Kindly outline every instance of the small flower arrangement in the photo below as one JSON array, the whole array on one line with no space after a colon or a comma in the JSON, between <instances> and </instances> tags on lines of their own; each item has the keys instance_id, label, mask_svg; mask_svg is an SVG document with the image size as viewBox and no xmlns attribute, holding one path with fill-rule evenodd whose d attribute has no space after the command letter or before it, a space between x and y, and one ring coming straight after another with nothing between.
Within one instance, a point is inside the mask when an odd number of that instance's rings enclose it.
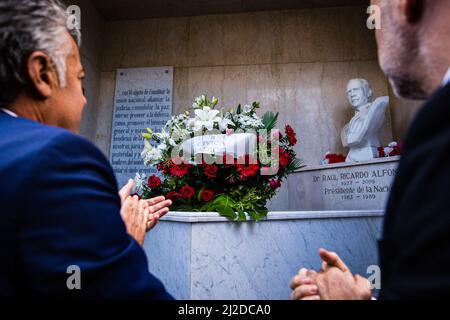
<instances>
[{"instance_id":1,"label":"small flower arrangement","mask_svg":"<svg viewBox=\"0 0 450 320\"><path fill-rule=\"evenodd\" d=\"M337 154L329 152L327 152L324 157L324 158L321 162L322 165L331 164L341 163L346 161L346 157L345 156L341 154Z\"/></svg>"},{"instance_id":2,"label":"small flower arrangement","mask_svg":"<svg viewBox=\"0 0 450 320\"><path fill-rule=\"evenodd\" d=\"M398 156L401 154L400 147L397 143L398 142L392 142L386 147L379 147L378 150L378 154L379 158L390 157Z\"/></svg>"},{"instance_id":3,"label":"small flower arrangement","mask_svg":"<svg viewBox=\"0 0 450 320\"><path fill-rule=\"evenodd\" d=\"M287 125L283 135L276 127L278 115L268 111L261 119L256 113L260 106L256 101L252 105L240 106L229 111L217 110L218 100L214 98L210 100L206 95L195 99L190 111L171 117L160 133L154 133L148 129L143 135L145 145L142 155L145 165L156 167L163 179L154 175L147 178L137 175L136 182L138 193L145 199L162 194L173 201L173 211L186 211L215 212L234 221L242 221L247 219L247 215L257 221L266 216L268 211L266 204L276 193L285 178L291 173L302 167L302 162L296 158L296 154L293 148L297 142L296 134L291 126Z\"/></svg>"}]
</instances>

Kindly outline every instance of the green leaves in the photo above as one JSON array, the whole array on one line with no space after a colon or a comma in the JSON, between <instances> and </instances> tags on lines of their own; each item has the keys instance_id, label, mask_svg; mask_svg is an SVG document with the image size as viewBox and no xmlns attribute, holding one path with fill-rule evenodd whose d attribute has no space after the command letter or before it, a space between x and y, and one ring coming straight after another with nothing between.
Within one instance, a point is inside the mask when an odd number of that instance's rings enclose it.
<instances>
[{"instance_id":1,"label":"green leaves","mask_svg":"<svg viewBox=\"0 0 450 320\"><path fill-rule=\"evenodd\" d=\"M289 172L293 172L300 169L305 167L306 165L303 164L302 160L295 158L289 165L287 168L287 169Z\"/></svg>"},{"instance_id":2,"label":"green leaves","mask_svg":"<svg viewBox=\"0 0 450 320\"><path fill-rule=\"evenodd\" d=\"M269 131L270 131L275 128L278 119L279 113L274 114L274 113L269 111L264 114L263 117L262 121L266 130Z\"/></svg>"},{"instance_id":3,"label":"green leaves","mask_svg":"<svg viewBox=\"0 0 450 320\"><path fill-rule=\"evenodd\" d=\"M217 196L214 200L208 203L203 206L202 211L217 212L222 216L234 221L238 219L238 215L235 210L236 210L236 204L231 197L225 194L220 194L222 195Z\"/></svg>"},{"instance_id":4,"label":"green leaves","mask_svg":"<svg viewBox=\"0 0 450 320\"><path fill-rule=\"evenodd\" d=\"M232 221L237 221L241 222L247 220L247 215L256 221L259 221L263 218L267 216L268 210L265 206L260 207L254 204L249 205L241 202L243 201L237 201L227 194L222 194L217 196L214 200L204 205L199 211L218 212L222 216L227 218Z\"/></svg>"}]
</instances>

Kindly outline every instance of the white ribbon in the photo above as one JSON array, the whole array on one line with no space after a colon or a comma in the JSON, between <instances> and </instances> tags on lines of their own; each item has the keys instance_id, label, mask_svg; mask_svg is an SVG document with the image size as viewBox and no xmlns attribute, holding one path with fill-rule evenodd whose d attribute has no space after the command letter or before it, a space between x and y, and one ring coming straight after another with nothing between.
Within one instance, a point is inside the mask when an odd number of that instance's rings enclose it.
<instances>
[{"instance_id":1,"label":"white ribbon","mask_svg":"<svg viewBox=\"0 0 450 320\"><path fill-rule=\"evenodd\" d=\"M219 155L228 154L232 155L236 158L248 154L256 154L257 140L257 135L250 133L236 133L238 134L224 135L226 134L208 135L199 136L186 140L181 146L181 150L185 153L193 155L200 154Z\"/></svg>"}]
</instances>

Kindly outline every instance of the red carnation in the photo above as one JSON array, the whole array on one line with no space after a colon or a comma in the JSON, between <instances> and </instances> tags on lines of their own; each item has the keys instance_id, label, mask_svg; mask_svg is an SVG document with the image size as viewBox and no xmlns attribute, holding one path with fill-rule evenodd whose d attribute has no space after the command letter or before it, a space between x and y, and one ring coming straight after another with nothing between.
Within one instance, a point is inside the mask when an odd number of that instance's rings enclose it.
<instances>
[{"instance_id":1,"label":"red carnation","mask_svg":"<svg viewBox=\"0 0 450 320\"><path fill-rule=\"evenodd\" d=\"M217 165L213 164L210 165L206 164L204 166L204 171L205 175L209 177L210 178L216 178L217 176L218 169Z\"/></svg>"},{"instance_id":2,"label":"red carnation","mask_svg":"<svg viewBox=\"0 0 450 320\"><path fill-rule=\"evenodd\" d=\"M183 186L182 188L181 186L180 192L181 196L185 199L191 199L195 194L195 189L189 186Z\"/></svg>"},{"instance_id":3,"label":"red carnation","mask_svg":"<svg viewBox=\"0 0 450 320\"><path fill-rule=\"evenodd\" d=\"M384 147L379 147L378 150L378 155L381 159L382 158L386 156L385 153Z\"/></svg>"},{"instance_id":4,"label":"red carnation","mask_svg":"<svg viewBox=\"0 0 450 320\"><path fill-rule=\"evenodd\" d=\"M270 187L274 190L275 190L280 187L281 187L281 181L277 179L272 179L269 181Z\"/></svg>"},{"instance_id":5,"label":"red carnation","mask_svg":"<svg viewBox=\"0 0 450 320\"><path fill-rule=\"evenodd\" d=\"M164 174L168 174L169 172L168 167L166 163L167 162L161 162L156 165L158 171L162 172Z\"/></svg>"},{"instance_id":6,"label":"red carnation","mask_svg":"<svg viewBox=\"0 0 450 320\"><path fill-rule=\"evenodd\" d=\"M259 170L259 165L257 164L251 164L247 166L245 165L236 165L237 169L237 171L240 175L241 176L241 180L245 180L248 178L256 176Z\"/></svg>"},{"instance_id":7,"label":"red carnation","mask_svg":"<svg viewBox=\"0 0 450 320\"><path fill-rule=\"evenodd\" d=\"M296 134L292 127L290 125L286 125L285 129L288 139L290 146L294 146L297 142Z\"/></svg>"},{"instance_id":8,"label":"red carnation","mask_svg":"<svg viewBox=\"0 0 450 320\"><path fill-rule=\"evenodd\" d=\"M201 195L201 199L205 202L209 202L213 199L214 195L213 191L205 189L205 190L202 191Z\"/></svg>"},{"instance_id":9,"label":"red carnation","mask_svg":"<svg viewBox=\"0 0 450 320\"><path fill-rule=\"evenodd\" d=\"M284 148L280 148L279 161L281 167L285 167L288 166L292 159L292 157L289 152L287 152Z\"/></svg>"},{"instance_id":10,"label":"red carnation","mask_svg":"<svg viewBox=\"0 0 450 320\"><path fill-rule=\"evenodd\" d=\"M345 162L346 159L344 155L338 154L327 154L326 157L327 160L328 158L328 164L332 164Z\"/></svg>"},{"instance_id":11,"label":"red carnation","mask_svg":"<svg viewBox=\"0 0 450 320\"><path fill-rule=\"evenodd\" d=\"M188 173L191 166L191 165L183 163L179 164L181 165L176 165L171 163L169 170L170 174L176 177L182 177L186 175Z\"/></svg>"},{"instance_id":12,"label":"red carnation","mask_svg":"<svg viewBox=\"0 0 450 320\"><path fill-rule=\"evenodd\" d=\"M393 147L393 151L391 151L389 155L391 157L398 156L402 153L400 153L400 149L399 146L395 146Z\"/></svg>"},{"instance_id":13,"label":"red carnation","mask_svg":"<svg viewBox=\"0 0 450 320\"><path fill-rule=\"evenodd\" d=\"M149 188L153 189L158 187L161 186L161 182L160 178L154 175L151 175L148 180L148 184Z\"/></svg>"}]
</instances>

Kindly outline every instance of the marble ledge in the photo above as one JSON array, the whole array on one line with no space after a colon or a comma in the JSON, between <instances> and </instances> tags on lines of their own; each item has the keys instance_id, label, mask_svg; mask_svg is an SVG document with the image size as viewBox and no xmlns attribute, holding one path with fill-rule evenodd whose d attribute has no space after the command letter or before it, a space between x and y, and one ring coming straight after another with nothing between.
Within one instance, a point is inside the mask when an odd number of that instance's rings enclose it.
<instances>
[{"instance_id":1,"label":"marble ledge","mask_svg":"<svg viewBox=\"0 0 450 320\"><path fill-rule=\"evenodd\" d=\"M394 162L398 162L399 161L401 157L399 156L395 156L393 157L379 158L368 161L360 162L346 162L333 164L317 165L310 166L308 165L294 172L294 174L297 173L305 172L310 171L327 170L337 168L352 167L368 165Z\"/></svg>"},{"instance_id":2,"label":"marble ledge","mask_svg":"<svg viewBox=\"0 0 450 320\"><path fill-rule=\"evenodd\" d=\"M268 216L261 221L287 220L299 220L322 219L334 219L370 217L384 217L384 210L342 210L338 211L277 211L269 212ZM221 216L215 212L170 212L159 220L164 221L171 222L192 223L223 222L231 222L226 218ZM247 220L247 222L254 222L251 220Z\"/></svg>"}]
</instances>

